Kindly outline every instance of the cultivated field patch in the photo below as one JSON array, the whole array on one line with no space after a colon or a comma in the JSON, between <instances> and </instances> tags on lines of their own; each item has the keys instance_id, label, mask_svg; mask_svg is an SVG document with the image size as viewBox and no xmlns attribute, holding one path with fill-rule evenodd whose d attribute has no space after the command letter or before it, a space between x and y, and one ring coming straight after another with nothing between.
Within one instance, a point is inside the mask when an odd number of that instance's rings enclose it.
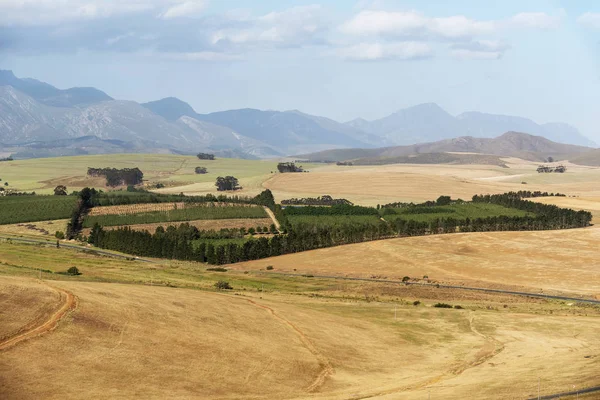
<instances>
[{"instance_id":1,"label":"cultivated field patch","mask_svg":"<svg viewBox=\"0 0 600 400\"><path fill-rule=\"evenodd\" d=\"M184 222L199 229L200 230L213 230L218 231L222 229L256 228L258 226L264 227L265 226L269 227L274 222L269 218L247 218L237 219L232 219L199 220ZM132 225L128 225L128 228L138 231L142 231L155 232L157 227L163 227L165 228L171 225L177 226L183 222L178 222L174 223L156 223ZM91 228L85 228L82 232L85 236L89 235ZM118 226L106 227L107 230L120 228ZM0 227L0 232L2 232L2 227Z\"/></svg>"},{"instance_id":2,"label":"cultivated field patch","mask_svg":"<svg viewBox=\"0 0 600 400\"><path fill-rule=\"evenodd\" d=\"M84 228L91 228L97 223L103 226L118 226L161 223L184 221L226 219L263 219L267 217L265 210L261 207L256 206L252 207L238 205L222 207L216 206L205 206L191 205L186 204L185 208L179 209L179 208L168 211L140 212L134 212L130 214L113 214L91 215L85 218L84 223ZM133 205L132 210L136 210L137 205Z\"/></svg>"},{"instance_id":3,"label":"cultivated field patch","mask_svg":"<svg viewBox=\"0 0 600 400\"><path fill-rule=\"evenodd\" d=\"M55 220L69 218L74 211L78 198L74 196L10 196L0 197L0 224L11 224L28 222Z\"/></svg>"}]
</instances>

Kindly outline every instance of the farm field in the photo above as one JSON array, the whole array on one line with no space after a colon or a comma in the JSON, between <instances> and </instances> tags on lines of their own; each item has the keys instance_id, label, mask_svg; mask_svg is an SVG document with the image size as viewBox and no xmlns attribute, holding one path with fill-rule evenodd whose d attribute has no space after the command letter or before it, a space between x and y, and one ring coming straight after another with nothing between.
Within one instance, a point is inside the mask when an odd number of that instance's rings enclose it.
<instances>
[{"instance_id":1,"label":"farm field","mask_svg":"<svg viewBox=\"0 0 600 400\"><path fill-rule=\"evenodd\" d=\"M2 318L15 327L50 314L58 306L54 290L65 290L77 297L77 305L54 330L4 350L0 362L0 372L6 379L0 389L4 398L90 398L108 394L189 397L319 399L377 398L419 399L431 393L432 398L463 399L476 392L487 398L507 399L532 397L537 393L538 375L542 373L542 394L560 391L569 386L586 387L594 383L598 373L595 357L600 351L596 333L600 325L600 313L597 309L512 297L367 283L340 283L314 278L289 278L259 273L207 273L191 263L164 262L148 265L48 247L31 252L31 246L0 243L0 297L13 294L8 313L1 309ZM83 274L75 278L44 273L44 284L34 279L40 261L53 271L60 265L78 265ZM213 282L224 277L232 283L233 293L210 291ZM22 314L18 312L31 297L39 298L37 314ZM463 306L463 310L436 309L431 306L440 300ZM63 366L46 374L49 359ZM555 363L547 363L549 346ZM75 387L67 383L75 379L82 382ZM421 299L422 305L412 306L413 299Z\"/></svg>"},{"instance_id":2,"label":"farm field","mask_svg":"<svg viewBox=\"0 0 600 400\"><path fill-rule=\"evenodd\" d=\"M201 230L215 230L217 231L223 229L255 228L258 226L264 227L265 226L269 227L274 222L269 218L253 218L237 219L232 219L201 220L189 221L184 222ZM128 225L129 229L140 231L148 231L154 233L159 226L166 227L170 225L178 226L181 222L167 223L161 222L163 223L156 223L132 225ZM82 231L84 235L89 235L91 228L86 228ZM106 229L115 229L118 227L108 227ZM0 226L0 232L3 232L2 226Z\"/></svg>"},{"instance_id":3,"label":"farm field","mask_svg":"<svg viewBox=\"0 0 600 400\"><path fill-rule=\"evenodd\" d=\"M182 209L173 209L170 211L143 212L131 214L111 214L91 215L85 218L84 223L84 228L91 228L97 223L103 226L117 226L147 224L177 222L200 220L233 219L247 219L249 218L264 219L268 216L262 207L231 206L223 207L191 206L187 206Z\"/></svg>"},{"instance_id":4,"label":"farm field","mask_svg":"<svg viewBox=\"0 0 600 400\"><path fill-rule=\"evenodd\" d=\"M0 235L5 235L29 237L37 237L54 238L56 232L59 231L64 233L67 228L68 219L60 219L62 220L43 221L24 223L0 225Z\"/></svg>"},{"instance_id":5,"label":"farm field","mask_svg":"<svg viewBox=\"0 0 600 400\"><path fill-rule=\"evenodd\" d=\"M528 289L535 292L562 291L594 296L600 300L600 283L597 278L600 268L597 261L597 249L600 244L600 228L591 228L554 231L465 233L394 239L355 244L286 255L265 260L252 261L236 264L236 268L242 270L258 270L272 264L278 271L305 274L368 277L375 275L399 280L406 276L418 278L427 275L430 279L469 286L507 285ZM368 254L368 262L363 256Z\"/></svg>"},{"instance_id":6,"label":"farm field","mask_svg":"<svg viewBox=\"0 0 600 400\"><path fill-rule=\"evenodd\" d=\"M287 217L293 227L299 224L312 224L320 226L335 226L344 224L361 223L369 223L375 225L379 224L381 222L379 217L371 215L350 215L328 216L293 215Z\"/></svg>"},{"instance_id":7,"label":"farm field","mask_svg":"<svg viewBox=\"0 0 600 400\"><path fill-rule=\"evenodd\" d=\"M55 220L69 218L75 208L78 199L74 196L10 196L0 197L0 225L5 224L11 224L29 222Z\"/></svg>"},{"instance_id":8,"label":"farm field","mask_svg":"<svg viewBox=\"0 0 600 400\"><path fill-rule=\"evenodd\" d=\"M399 218L407 220L413 220L423 222L429 222L436 219L448 218L461 219L471 218L470 219L493 217L496 216L521 217L529 215L527 212L516 209L508 208L494 204L478 203L470 203L452 204L445 206L424 207L404 208L391 208L398 214L385 214L385 209L381 210L386 221L392 221Z\"/></svg>"},{"instance_id":9,"label":"farm field","mask_svg":"<svg viewBox=\"0 0 600 400\"><path fill-rule=\"evenodd\" d=\"M183 191L187 194L217 193L214 183L217 176L233 175L238 178L243 189L237 193L244 195L255 195L262 191L262 184L276 169L277 161L249 160L217 158L213 161L200 160L194 156L147 154L114 154L110 155L98 155L20 160L0 163L0 179L4 182L9 182L9 187L21 191L35 191L39 193L49 194L58 185L66 185L69 191L80 190L85 187L105 188L105 178L88 178L87 167L138 168L144 173L144 180L152 184L160 183L168 186L158 192L178 194ZM202 165L208 168L208 174L194 174L194 168ZM306 164L310 170L314 165Z\"/></svg>"},{"instance_id":10,"label":"farm field","mask_svg":"<svg viewBox=\"0 0 600 400\"><path fill-rule=\"evenodd\" d=\"M501 193L526 189L559 192L570 195L600 197L600 168L583 166L566 163L568 170L565 174L537 174L536 169L539 164L514 158L504 158L508 168L489 165L417 165L405 164L374 166L341 166L318 164L304 164L310 173L274 173L277 161L266 160L262 161L251 160L219 159L212 161L199 160L194 156L120 154L115 155L64 157L4 162L0 165L0 178L10 183L10 188L49 194L57 184L65 184L69 190L79 190L86 186L104 188L103 178L90 179L86 175L88 167L140 168L144 173L144 180L150 183L162 183L168 187L156 190L161 193L178 194L182 192L188 195L217 194L213 183L217 176L233 175L239 179L244 189L235 193L241 195L256 195L266 188L271 189L278 200L296 197L314 197L328 194L338 198L345 198L357 204L372 206L399 201L418 202L434 199L441 195L449 195L456 199L469 200L474 194ZM193 174L194 168L200 165L209 167L209 173L204 175Z\"/></svg>"}]
</instances>

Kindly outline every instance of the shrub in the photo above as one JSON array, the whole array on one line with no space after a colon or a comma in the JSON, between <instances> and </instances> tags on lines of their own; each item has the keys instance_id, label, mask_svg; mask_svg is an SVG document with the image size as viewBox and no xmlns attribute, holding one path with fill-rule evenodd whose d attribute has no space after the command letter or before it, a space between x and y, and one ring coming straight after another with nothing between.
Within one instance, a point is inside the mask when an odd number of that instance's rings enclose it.
<instances>
[{"instance_id":1,"label":"shrub","mask_svg":"<svg viewBox=\"0 0 600 400\"><path fill-rule=\"evenodd\" d=\"M455 305L454 308L457 309L463 309L463 307L459 305Z\"/></svg>"},{"instance_id":2,"label":"shrub","mask_svg":"<svg viewBox=\"0 0 600 400\"><path fill-rule=\"evenodd\" d=\"M453 308L453 306L449 304L443 303L437 303L433 306L437 308Z\"/></svg>"},{"instance_id":3,"label":"shrub","mask_svg":"<svg viewBox=\"0 0 600 400\"><path fill-rule=\"evenodd\" d=\"M214 284L214 286L219 290L229 290L233 289L229 283L230 282L224 281L219 281Z\"/></svg>"},{"instance_id":4,"label":"shrub","mask_svg":"<svg viewBox=\"0 0 600 400\"><path fill-rule=\"evenodd\" d=\"M67 271L67 275L78 276L76 275L81 275L77 267L73 266L74 267L70 267Z\"/></svg>"},{"instance_id":5,"label":"shrub","mask_svg":"<svg viewBox=\"0 0 600 400\"><path fill-rule=\"evenodd\" d=\"M57 239L61 240L65 239L65 235L64 232L60 231L56 231L55 236Z\"/></svg>"},{"instance_id":6,"label":"shrub","mask_svg":"<svg viewBox=\"0 0 600 400\"><path fill-rule=\"evenodd\" d=\"M402 282L408 282L410 279L410 277L406 276L402 278Z\"/></svg>"},{"instance_id":7,"label":"shrub","mask_svg":"<svg viewBox=\"0 0 600 400\"><path fill-rule=\"evenodd\" d=\"M418 306L422 303L418 300L417 300L413 302L413 303L414 306Z\"/></svg>"},{"instance_id":8,"label":"shrub","mask_svg":"<svg viewBox=\"0 0 600 400\"><path fill-rule=\"evenodd\" d=\"M429 279L428 275L424 275L423 278L424 279Z\"/></svg>"},{"instance_id":9,"label":"shrub","mask_svg":"<svg viewBox=\"0 0 600 400\"><path fill-rule=\"evenodd\" d=\"M207 271L220 272L225 272L229 271L225 268L219 267L215 267L217 268L207 268Z\"/></svg>"},{"instance_id":10,"label":"shrub","mask_svg":"<svg viewBox=\"0 0 600 400\"><path fill-rule=\"evenodd\" d=\"M275 268L272 266L268 266L267 265L266 270L272 270Z\"/></svg>"}]
</instances>

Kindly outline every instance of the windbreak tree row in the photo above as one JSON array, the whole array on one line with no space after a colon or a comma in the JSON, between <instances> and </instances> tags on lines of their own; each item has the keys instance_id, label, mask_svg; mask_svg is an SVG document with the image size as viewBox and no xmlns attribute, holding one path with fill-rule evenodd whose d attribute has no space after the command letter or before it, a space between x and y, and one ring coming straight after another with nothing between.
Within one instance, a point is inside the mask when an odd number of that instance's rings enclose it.
<instances>
[{"instance_id":1,"label":"windbreak tree row","mask_svg":"<svg viewBox=\"0 0 600 400\"><path fill-rule=\"evenodd\" d=\"M96 246L141 256L200 261L218 265L258 259L322 248L394 237L415 236L461 232L518 231L577 228L590 226L592 216L589 212L564 209L551 205L541 204L523 200L520 196L512 194L479 196L473 198L473 202L496 204L529 212L526 216L498 216L469 219L440 218L429 221L421 221L398 219L373 223L352 222L328 226L306 223L301 223L291 226L286 218L289 208L284 211L275 204L270 191L259 196L260 202L272 209L282 225L281 233L270 238L251 239L242 244L230 243L216 246L210 243L202 243L196 247L191 246L191 240L198 235L191 238L188 227L179 234L177 229L159 230L153 234L146 232L137 232L128 228L106 231L98 225L93 228L89 241ZM335 215L334 207L327 208L328 211L315 211L308 207L302 207L300 212L309 215ZM354 212L367 207L351 207Z\"/></svg>"}]
</instances>

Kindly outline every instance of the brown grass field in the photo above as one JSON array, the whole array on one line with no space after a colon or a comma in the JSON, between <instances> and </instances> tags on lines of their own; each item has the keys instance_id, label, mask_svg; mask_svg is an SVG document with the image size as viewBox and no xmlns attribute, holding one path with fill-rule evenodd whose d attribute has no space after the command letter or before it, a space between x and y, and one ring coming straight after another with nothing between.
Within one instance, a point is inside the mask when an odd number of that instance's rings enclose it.
<instances>
[{"instance_id":1,"label":"brown grass field","mask_svg":"<svg viewBox=\"0 0 600 400\"><path fill-rule=\"evenodd\" d=\"M600 228L574 230L527 232L500 232L455 234L383 240L317 250L286 255L269 259L240 263L234 267L240 270L260 270L271 264L279 272L306 274L368 277L375 275L400 280L405 276L420 278L426 276L436 281L484 287L503 285L525 288L535 292L571 292L600 298L600 282L597 277L600 272L600 267L597 260L597 253L600 243Z\"/></svg>"},{"instance_id":2,"label":"brown grass field","mask_svg":"<svg viewBox=\"0 0 600 400\"><path fill-rule=\"evenodd\" d=\"M263 399L523 399L537 396L538 381L543 395L600 385L600 306L458 290L318 278L322 275L400 279L405 276L440 283L600 298L598 251L600 244L600 227L559 231L471 233L384 240L306 252L228 266L229 272L209 272L203 264L158 260L142 263L60 248L0 242L0 399L158 398ZM537 164L506 158L508 168L485 165L396 165L364 167L313 166L307 174L270 174L268 162L229 164L224 159L214 164L213 173L242 171L243 194L255 194L266 187L272 189L277 199L328 194L366 205L400 201L425 201L444 195L466 199L475 194L525 190L560 192L575 197L534 199L600 215L600 169L570 165L567 174L536 174ZM155 180L172 183L163 192L194 194L213 193L212 177L189 175L197 160L187 157L158 156L143 169ZM39 229L56 226L33 224L36 230L22 226L3 226L0 234L39 235ZM227 279L235 290L216 293L214 282ZM76 265L84 275L73 277L56 274ZM64 312L67 292L74 296L77 306ZM465 309L434 309L438 301L461 306ZM34 169L23 187L36 188ZM88 163L81 158L73 158L82 171ZM285 276L281 272L318 277ZM45 176L52 184L61 177ZM243 223L236 220L224 220L219 223ZM51 271L43 273L39 281L39 268ZM600 398L600 394L580 398Z\"/></svg>"},{"instance_id":3,"label":"brown grass field","mask_svg":"<svg viewBox=\"0 0 600 400\"><path fill-rule=\"evenodd\" d=\"M544 391L559 391L570 385L586 386L597 377L599 370L595 358L600 352L600 343L595 339L600 320L597 316L566 316L565 306L537 304L539 315L528 313L531 304L515 302L508 311L496 303L499 299L488 298L487 304L497 304L498 310L481 309L474 301L464 300L465 310L441 310L425 306L291 296L281 292L261 293L239 292L235 295L192 290L71 280L50 282L53 287L73 293L77 299L77 308L62 318L56 329L0 352L0 387L2 398L104 398L108 397L262 399L300 399L422 398L430 391L435 398L462 399L477 393L482 398L521 398L535 394L538 376L542 376ZM29 278L0 278L1 293L18 286L14 301L27 309L26 298L36 291L44 290L44 284ZM14 307L2 317L14 325L35 324L34 317L21 315ZM551 354L554 363L546 362Z\"/></svg>"},{"instance_id":4,"label":"brown grass field","mask_svg":"<svg viewBox=\"0 0 600 400\"><path fill-rule=\"evenodd\" d=\"M65 219L64 220L44 221L24 223L4 225L0 225L0 235L7 235L29 237L37 237L54 238L56 231L60 231L64 233L66 230L69 220Z\"/></svg>"}]
</instances>

